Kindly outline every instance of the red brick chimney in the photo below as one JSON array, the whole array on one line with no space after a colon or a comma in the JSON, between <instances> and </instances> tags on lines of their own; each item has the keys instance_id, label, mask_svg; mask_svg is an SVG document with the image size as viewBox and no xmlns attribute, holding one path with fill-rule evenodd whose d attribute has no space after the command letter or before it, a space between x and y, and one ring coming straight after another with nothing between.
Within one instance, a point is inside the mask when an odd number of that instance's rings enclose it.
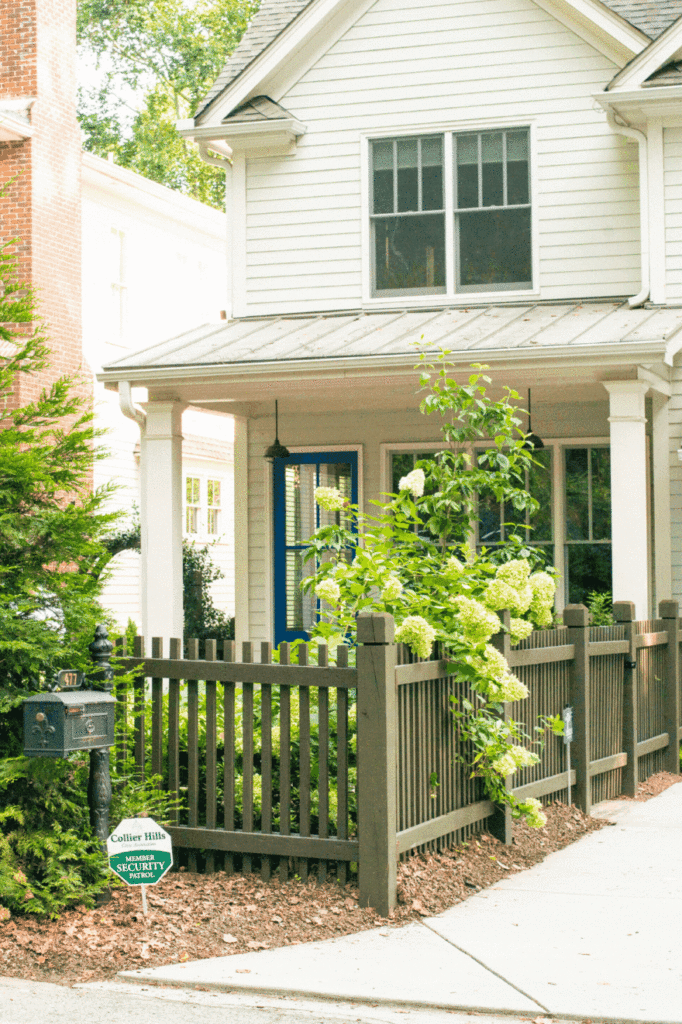
<instances>
[{"instance_id":1,"label":"red brick chimney","mask_svg":"<svg viewBox=\"0 0 682 1024\"><path fill-rule=\"evenodd\" d=\"M80 131L76 116L76 0L0 0L0 185L17 176L5 197L0 198L0 238L4 241L17 236L21 278L34 285L52 356L51 365L40 379L27 378L20 383L22 399L32 399L42 386L64 373L75 373L83 367L81 328L81 152ZM92 395L89 375L81 391L85 395Z\"/></svg>"}]
</instances>

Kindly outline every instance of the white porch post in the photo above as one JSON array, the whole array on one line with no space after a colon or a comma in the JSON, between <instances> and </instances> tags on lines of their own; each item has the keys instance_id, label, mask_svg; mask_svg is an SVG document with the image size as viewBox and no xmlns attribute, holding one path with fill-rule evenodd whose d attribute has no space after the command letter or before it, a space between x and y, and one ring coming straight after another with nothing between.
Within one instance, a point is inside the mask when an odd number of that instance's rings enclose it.
<instances>
[{"instance_id":1,"label":"white porch post","mask_svg":"<svg viewBox=\"0 0 682 1024\"><path fill-rule=\"evenodd\" d=\"M238 645L250 638L249 579L248 482L248 422L245 417L234 416L234 522L235 584L235 638ZM269 586L267 579L263 585Z\"/></svg>"},{"instance_id":2,"label":"white porch post","mask_svg":"<svg viewBox=\"0 0 682 1024\"><path fill-rule=\"evenodd\" d=\"M181 417L184 406L178 401L163 402L149 402L146 408L146 420L141 439L141 577L143 634L150 655L152 637L163 637L164 653L168 654L169 637L183 637L182 524L182 448Z\"/></svg>"},{"instance_id":3,"label":"white porch post","mask_svg":"<svg viewBox=\"0 0 682 1024\"><path fill-rule=\"evenodd\" d=\"M658 608L660 601L669 599L672 594L671 506L670 483L670 454L669 397L654 389L652 396L653 514L655 575L654 579L655 593L654 609Z\"/></svg>"},{"instance_id":4,"label":"white porch post","mask_svg":"<svg viewBox=\"0 0 682 1024\"><path fill-rule=\"evenodd\" d=\"M648 531L647 526L647 492L645 395L650 385L643 381L605 382L610 398L611 504L612 520L613 601L634 601L637 619L646 619L649 613Z\"/></svg>"}]
</instances>

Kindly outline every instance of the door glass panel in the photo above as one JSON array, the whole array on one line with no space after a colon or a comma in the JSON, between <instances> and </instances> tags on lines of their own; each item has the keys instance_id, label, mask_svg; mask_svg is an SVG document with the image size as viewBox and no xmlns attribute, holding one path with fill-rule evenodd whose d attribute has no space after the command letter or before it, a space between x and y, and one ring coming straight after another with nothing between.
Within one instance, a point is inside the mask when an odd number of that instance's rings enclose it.
<instances>
[{"instance_id":1,"label":"door glass panel","mask_svg":"<svg viewBox=\"0 0 682 1024\"><path fill-rule=\"evenodd\" d=\"M288 551L286 555L286 628L290 630L303 631L308 631L313 628L316 618L316 599L312 593L302 593L300 585L304 577L314 574L314 565L311 561L303 563L303 551Z\"/></svg>"},{"instance_id":2,"label":"door glass panel","mask_svg":"<svg viewBox=\"0 0 682 1024\"><path fill-rule=\"evenodd\" d=\"M314 492L316 484L316 467L312 465L288 465L284 467L285 481L285 533L287 546L307 543L315 529L315 513Z\"/></svg>"},{"instance_id":3,"label":"door glass panel","mask_svg":"<svg viewBox=\"0 0 682 1024\"><path fill-rule=\"evenodd\" d=\"M584 603L590 591L600 592L611 591L612 585L612 552L610 544L568 544L566 548L567 601L572 604Z\"/></svg>"},{"instance_id":4,"label":"door glass panel","mask_svg":"<svg viewBox=\"0 0 682 1024\"><path fill-rule=\"evenodd\" d=\"M329 487L338 489L345 500L350 502L352 490L352 472L351 465L347 463L335 463L331 464L320 464L318 468L319 472L319 481L318 486ZM347 516L338 511L331 511L318 507L317 512L319 526L335 525L348 526Z\"/></svg>"}]
</instances>

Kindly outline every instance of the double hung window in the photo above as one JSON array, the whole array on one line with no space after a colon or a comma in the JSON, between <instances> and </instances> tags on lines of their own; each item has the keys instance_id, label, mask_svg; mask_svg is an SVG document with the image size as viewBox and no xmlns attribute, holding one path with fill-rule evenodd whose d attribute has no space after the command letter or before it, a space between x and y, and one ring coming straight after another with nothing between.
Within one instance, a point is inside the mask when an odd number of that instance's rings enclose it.
<instances>
[{"instance_id":1,"label":"double hung window","mask_svg":"<svg viewBox=\"0 0 682 1024\"><path fill-rule=\"evenodd\" d=\"M376 297L532 289L531 205L529 166L529 131L526 127L497 130L372 140L370 144L371 191L370 203L372 270L372 294Z\"/></svg>"}]
</instances>

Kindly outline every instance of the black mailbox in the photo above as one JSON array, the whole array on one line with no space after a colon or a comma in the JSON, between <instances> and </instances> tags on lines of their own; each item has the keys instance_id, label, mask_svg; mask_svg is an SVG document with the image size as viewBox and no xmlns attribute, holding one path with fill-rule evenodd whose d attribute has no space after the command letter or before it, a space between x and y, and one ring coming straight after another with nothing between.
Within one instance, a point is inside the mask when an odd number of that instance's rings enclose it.
<instances>
[{"instance_id":1,"label":"black mailbox","mask_svg":"<svg viewBox=\"0 0 682 1024\"><path fill-rule=\"evenodd\" d=\"M74 752L108 748L114 744L115 712L116 700L111 694L92 690L82 690L72 692L42 693L27 699L24 703L24 755L31 757L65 757Z\"/></svg>"}]
</instances>

